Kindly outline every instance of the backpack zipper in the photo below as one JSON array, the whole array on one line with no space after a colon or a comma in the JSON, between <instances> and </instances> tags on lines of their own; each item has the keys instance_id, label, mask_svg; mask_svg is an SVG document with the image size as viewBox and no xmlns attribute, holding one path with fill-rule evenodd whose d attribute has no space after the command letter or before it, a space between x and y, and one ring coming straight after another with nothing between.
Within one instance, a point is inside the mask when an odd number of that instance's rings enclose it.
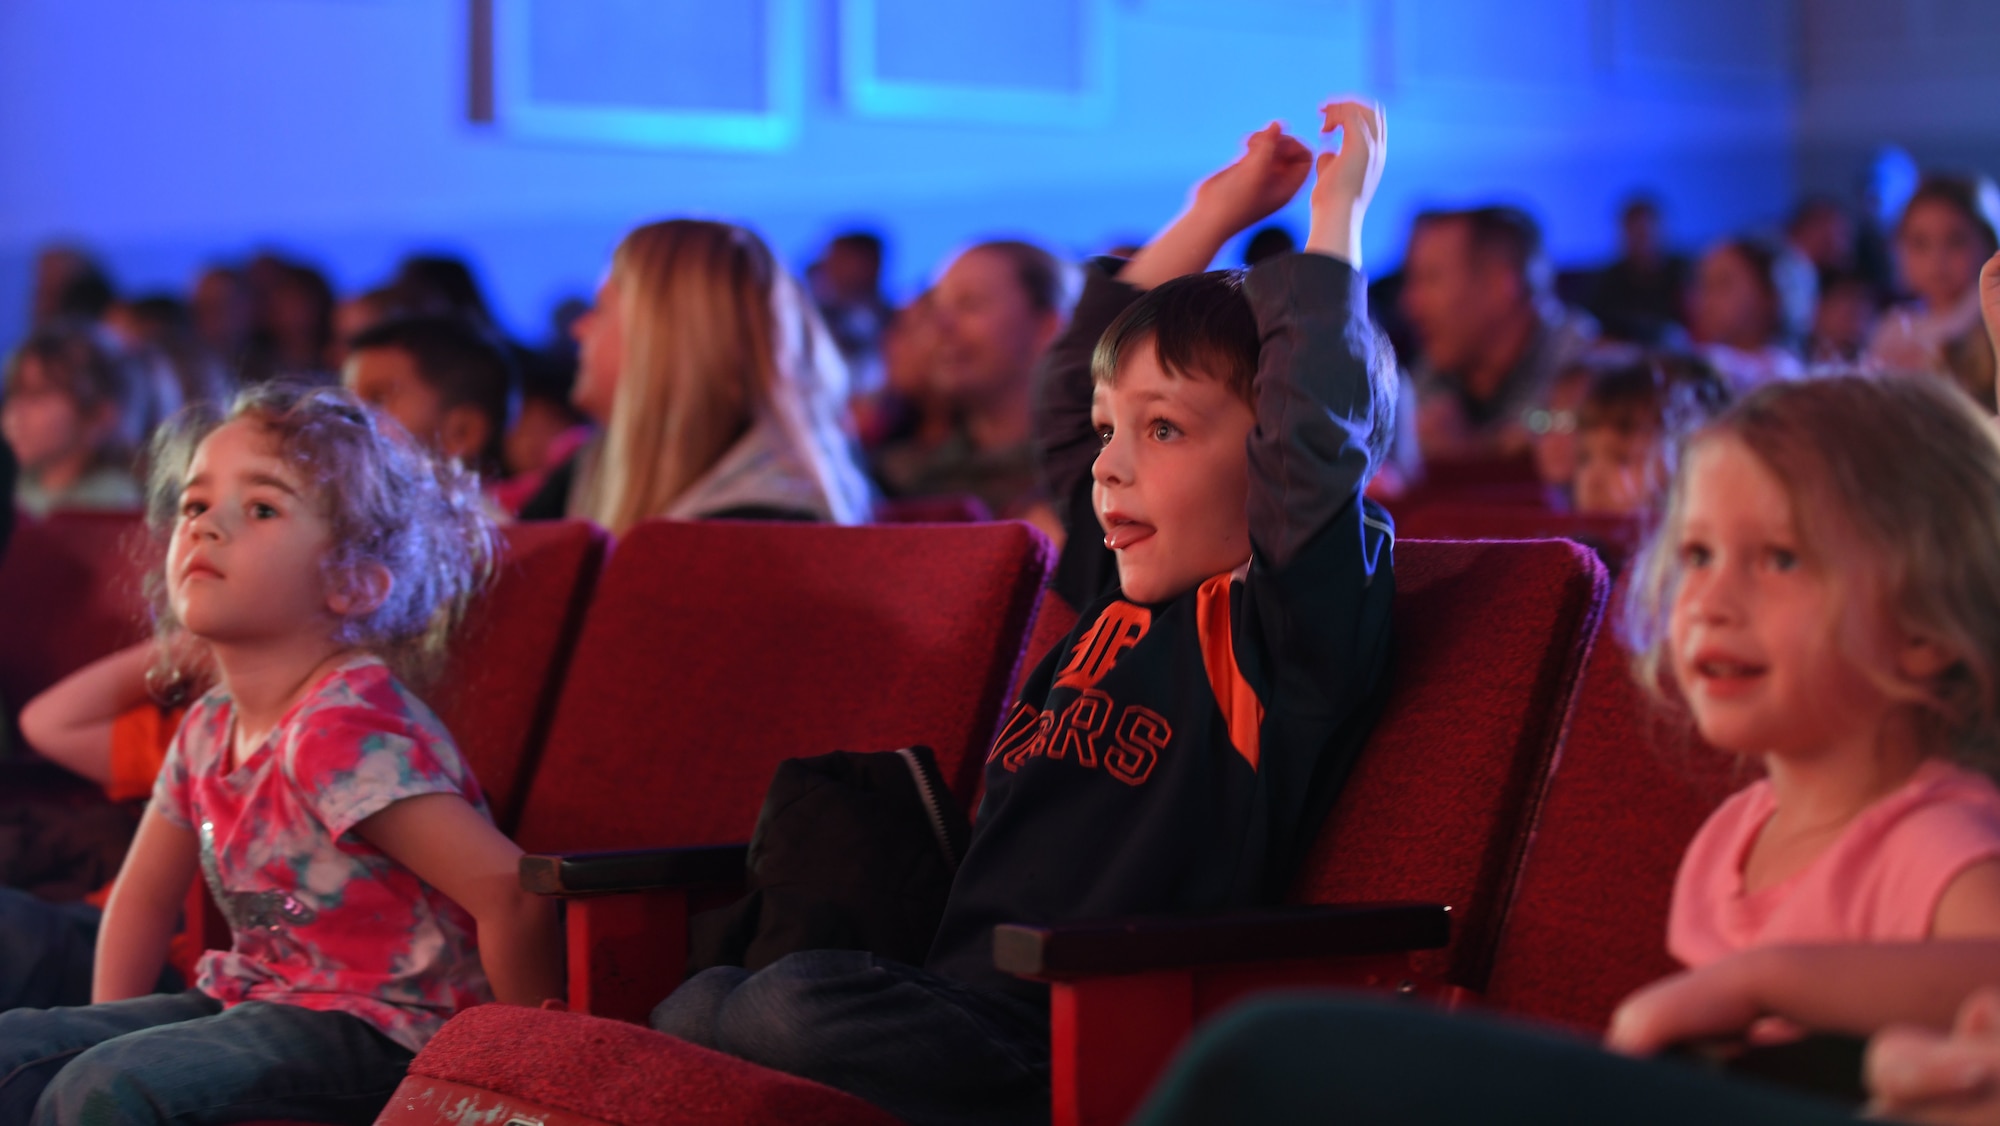
<instances>
[{"instance_id":1,"label":"backpack zipper","mask_svg":"<svg viewBox=\"0 0 2000 1126\"><path fill-rule=\"evenodd\" d=\"M897 749L895 753L905 761L911 773L937 841L951 868L955 870L959 864L959 858L951 843L943 818L932 780L921 759L911 747Z\"/></svg>"}]
</instances>

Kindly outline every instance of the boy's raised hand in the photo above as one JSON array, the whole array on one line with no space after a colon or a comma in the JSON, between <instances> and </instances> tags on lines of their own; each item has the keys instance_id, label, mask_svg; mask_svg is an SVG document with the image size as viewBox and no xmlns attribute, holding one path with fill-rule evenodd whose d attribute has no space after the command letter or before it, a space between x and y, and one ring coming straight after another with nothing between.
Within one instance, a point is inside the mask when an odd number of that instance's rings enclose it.
<instances>
[{"instance_id":1,"label":"boy's raised hand","mask_svg":"<svg viewBox=\"0 0 2000 1126\"><path fill-rule=\"evenodd\" d=\"M1297 194L1312 166L1312 153L1306 145L1283 132L1279 123L1273 122L1249 136L1243 156L1203 181L1195 188L1192 210L1202 214L1232 237L1281 209Z\"/></svg>"},{"instance_id":2,"label":"boy's raised hand","mask_svg":"<svg viewBox=\"0 0 2000 1126\"><path fill-rule=\"evenodd\" d=\"M1370 102L1343 100L1324 105L1322 135L1340 131L1339 148L1329 148L1317 157L1317 181L1312 192L1312 220L1306 249L1342 258L1360 268L1360 236L1362 221L1378 185L1386 159L1386 120L1380 105Z\"/></svg>"},{"instance_id":3,"label":"boy's raised hand","mask_svg":"<svg viewBox=\"0 0 2000 1126\"><path fill-rule=\"evenodd\" d=\"M1118 275L1120 281L1139 289L1149 289L1173 278L1205 270L1228 240L1283 207L1297 194L1312 166L1312 152L1275 122L1249 136L1243 156L1197 184L1189 206L1140 250Z\"/></svg>"}]
</instances>

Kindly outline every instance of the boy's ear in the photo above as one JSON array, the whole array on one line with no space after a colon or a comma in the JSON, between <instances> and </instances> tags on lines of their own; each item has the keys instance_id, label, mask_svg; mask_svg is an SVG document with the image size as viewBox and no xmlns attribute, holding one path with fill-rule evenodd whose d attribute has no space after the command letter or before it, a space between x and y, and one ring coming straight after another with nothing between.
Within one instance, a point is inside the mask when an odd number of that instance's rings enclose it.
<instances>
[{"instance_id":1,"label":"boy's ear","mask_svg":"<svg viewBox=\"0 0 2000 1126\"><path fill-rule=\"evenodd\" d=\"M341 618L370 613L382 606L393 589L394 577L388 568L379 563L371 561L359 564L339 577L328 597L328 609Z\"/></svg>"},{"instance_id":2,"label":"boy's ear","mask_svg":"<svg viewBox=\"0 0 2000 1126\"><path fill-rule=\"evenodd\" d=\"M476 466L491 436L491 423L485 412L470 404L459 404L446 411L438 427L437 436L438 452L446 457L455 459L469 466Z\"/></svg>"},{"instance_id":3,"label":"boy's ear","mask_svg":"<svg viewBox=\"0 0 2000 1126\"><path fill-rule=\"evenodd\" d=\"M1919 682L1930 681L1942 675L1957 662L1956 657L1933 640L1919 635L1908 635L1897 658L1898 672L1907 679Z\"/></svg>"}]
</instances>

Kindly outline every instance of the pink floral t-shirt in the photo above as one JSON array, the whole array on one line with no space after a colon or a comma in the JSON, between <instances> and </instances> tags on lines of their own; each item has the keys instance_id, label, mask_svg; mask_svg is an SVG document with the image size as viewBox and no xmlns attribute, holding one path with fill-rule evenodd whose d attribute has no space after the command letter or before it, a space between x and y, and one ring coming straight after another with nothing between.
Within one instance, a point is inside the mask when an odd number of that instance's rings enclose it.
<instances>
[{"instance_id":1,"label":"pink floral t-shirt","mask_svg":"<svg viewBox=\"0 0 2000 1126\"><path fill-rule=\"evenodd\" d=\"M1785 880L1750 894L1743 889L1743 864L1775 807L1769 781L1756 782L1725 801L1700 829L1684 855L1669 909L1668 948L1681 963L1697 968L1749 947L1777 944L1908 942L1928 939L1939 900L1954 879L1973 864L2000 857L2000 789L1986 777L1936 758L1924 762L1907 782L1860 811L1818 857Z\"/></svg>"},{"instance_id":2,"label":"pink floral t-shirt","mask_svg":"<svg viewBox=\"0 0 2000 1126\"><path fill-rule=\"evenodd\" d=\"M197 968L196 987L228 1006L254 1000L351 1013L415 1052L456 1011L493 999L476 951L474 924L465 910L352 831L358 823L403 799L434 793L458 794L486 814L482 791L440 721L372 656L346 661L315 684L236 770L228 767L235 709L220 689L192 706L167 756L151 800L167 820L197 833L204 876L233 933L232 949L205 953Z\"/></svg>"}]
</instances>

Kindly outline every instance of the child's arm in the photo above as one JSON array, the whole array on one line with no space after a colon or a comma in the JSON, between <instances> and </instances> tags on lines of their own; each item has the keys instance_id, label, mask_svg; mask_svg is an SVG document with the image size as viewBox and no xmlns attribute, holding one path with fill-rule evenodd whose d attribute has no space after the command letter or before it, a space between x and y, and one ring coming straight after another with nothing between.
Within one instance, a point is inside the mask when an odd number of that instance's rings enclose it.
<instances>
[{"instance_id":1,"label":"child's arm","mask_svg":"<svg viewBox=\"0 0 2000 1126\"><path fill-rule=\"evenodd\" d=\"M100 1003L144 996L154 991L198 867L198 844L194 833L169 821L151 805L143 817L106 907L95 950L92 1001Z\"/></svg>"},{"instance_id":2,"label":"child's arm","mask_svg":"<svg viewBox=\"0 0 2000 1126\"><path fill-rule=\"evenodd\" d=\"M1342 256L1356 253L1361 224L1384 163L1379 110L1356 102L1328 106L1328 124L1345 127L1341 148L1321 155L1307 252L1263 261L1250 271L1244 286L1261 338L1254 392L1255 425L1248 439L1248 528L1253 554L1245 581L1202 592L1229 598L1229 650L1237 673L1256 693L1257 709L1231 714L1232 733L1257 721L1257 746L1237 745L1264 779L1273 830L1265 894L1281 894L1359 752L1387 662L1393 592L1392 525L1361 493L1388 427L1397 388L1368 315L1365 278Z\"/></svg>"},{"instance_id":3,"label":"child's arm","mask_svg":"<svg viewBox=\"0 0 2000 1126\"><path fill-rule=\"evenodd\" d=\"M1887 1028L1872 1039L1866 1060L1865 1079L1873 1098L1868 1110L1872 1116L1932 1124L2000 1123L2000 990L1986 988L1972 995L1960 1008L1949 1036L1931 1028L1903 1026Z\"/></svg>"},{"instance_id":4,"label":"child's arm","mask_svg":"<svg viewBox=\"0 0 2000 1126\"><path fill-rule=\"evenodd\" d=\"M1189 206L1147 244L1117 274L1118 279L1139 290L1148 290L1176 277L1206 270L1227 241L1284 207L1297 194L1313 164L1311 151L1272 122L1248 138L1244 155L1195 187Z\"/></svg>"},{"instance_id":5,"label":"child's arm","mask_svg":"<svg viewBox=\"0 0 2000 1126\"><path fill-rule=\"evenodd\" d=\"M1941 895L1932 920L1931 935L1932 939L1967 939L2000 938L2000 860L1987 860L1970 865L1953 878Z\"/></svg>"},{"instance_id":6,"label":"child's arm","mask_svg":"<svg viewBox=\"0 0 2000 1126\"><path fill-rule=\"evenodd\" d=\"M1323 134L1341 129L1342 143L1340 150L1323 152L1317 160L1318 177L1312 195L1311 221L1305 250L1337 257L1361 271L1361 234L1365 212L1379 184L1386 158L1386 120L1379 105L1346 100L1324 106Z\"/></svg>"},{"instance_id":7,"label":"child's arm","mask_svg":"<svg viewBox=\"0 0 2000 1126\"><path fill-rule=\"evenodd\" d=\"M1649 1054L1686 1040L1741 1034L1762 1018L1776 1016L1813 1031L1867 1035L1891 1023L1904 1022L1947 1027L1957 1006L1975 989L2000 982L2000 940L1989 940L1775 946L1749 949L1698 969L1672 975L1639 990L1620 1005L1606 1034L1607 1047L1630 1054Z\"/></svg>"},{"instance_id":8,"label":"child's arm","mask_svg":"<svg viewBox=\"0 0 2000 1126\"><path fill-rule=\"evenodd\" d=\"M1327 105L1325 130L1342 129L1342 146L1319 155L1306 254L1277 259L1252 270L1245 285L1264 340L1255 384L1257 425L1250 439L1252 541L1263 564L1283 570L1336 514L1357 504L1368 471L1371 428L1381 420L1380 393L1394 394L1394 386L1376 387L1373 373L1375 340L1366 309L1366 286L1357 266L1363 220L1385 163L1384 123L1380 108L1355 101ZM1315 257L1324 255L1344 264L1333 267Z\"/></svg>"},{"instance_id":9,"label":"child's arm","mask_svg":"<svg viewBox=\"0 0 2000 1126\"><path fill-rule=\"evenodd\" d=\"M104 657L69 675L28 702L21 712L20 725L24 739L37 753L102 786L111 782L111 749L113 724L118 716L148 701L146 675L157 650L149 640Z\"/></svg>"},{"instance_id":10,"label":"child's arm","mask_svg":"<svg viewBox=\"0 0 2000 1126\"><path fill-rule=\"evenodd\" d=\"M562 995L558 932L553 902L521 890L518 872L521 850L459 794L432 793L401 799L363 820L355 828L365 839L457 903L475 918L480 957L497 1000L531 1006Z\"/></svg>"},{"instance_id":11,"label":"child's arm","mask_svg":"<svg viewBox=\"0 0 2000 1126\"><path fill-rule=\"evenodd\" d=\"M1103 592L1116 568L1089 503L1091 469L1101 446L1089 417L1093 395L1092 356L1106 328L1142 292L1179 276L1206 270L1226 241L1277 211L1296 194L1311 166L1311 152L1273 124L1249 137L1244 155L1198 185L1187 208L1122 267L1115 259L1093 262L1086 272L1085 287L1065 332L1043 359L1038 372L1035 434L1041 471L1068 534L1055 587L1080 608Z\"/></svg>"}]
</instances>

